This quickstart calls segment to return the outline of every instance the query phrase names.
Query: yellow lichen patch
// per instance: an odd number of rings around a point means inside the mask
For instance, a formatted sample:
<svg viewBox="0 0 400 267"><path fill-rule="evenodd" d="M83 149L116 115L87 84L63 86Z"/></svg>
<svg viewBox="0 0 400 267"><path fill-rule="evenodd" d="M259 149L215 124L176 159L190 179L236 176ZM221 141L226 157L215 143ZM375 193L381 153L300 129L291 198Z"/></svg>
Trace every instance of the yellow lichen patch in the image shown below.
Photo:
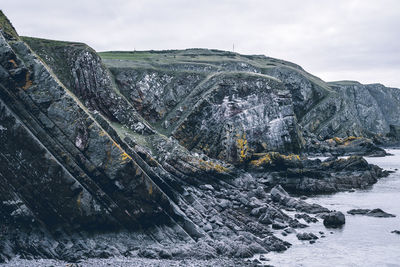
<svg viewBox="0 0 400 267"><path fill-rule="evenodd" d="M338 137L334 137L330 139L327 140L328 142L333 143L333 142L337 144L338 145L342 145L346 146L350 144L353 141L359 139L363 138L362 137L348 136L350 137L342 138Z"/></svg>
<svg viewBox="0 0 400 267"><path fill-rule="evenodd" d="M208 170L212 170L216 171L220 173L223 173L228 171L228 168L225 167L219 164L215 163L211 161L207 161L200 159L199 161L201 169L202 168Z"/></svg>
<svg viewBox="0 0 400 267"><path fill-rule="evenodd" d="M269 164L273 161L272 160L271 156L274 154L271 154L276 152L271 152L262 157L256 160L253 160L249 163L255 166L259 166L267 164Z"/></svg>
<svg viewBox="0 0 400 267"><path fill-rule="evenodd" d="M113 142L113 146L117 147L121 152L121 161L124 162L128 160L128 159L132 160L132 157L125 152L121 147L121 146L114 141Z"/></svg>
<svg viewBox="0 0 400 267"><path fill-rule="evenodd" d="M243 136L242 136L238 134L237 137L239 138L235 141L237 142L237 146L239 154L240 162L242 162L246 159L248 158L248 150L249 152L248 145L248 144L245 133Z"/></svg>
<svg viewBox="0 0 400 267"><path fill-rule="evenodd" d="M361 137L350 136L348 137L343 140L344 142L351 141L355 140L360 138Z"/></svg>
<svg viewBox="0 0 400 267"><path fill-rule="evenodd" d="M122 152L121 157L121 159L123 162L127 160L128 159L132 159L126 152Z"/></svg>
<svg viewBox="0 0 400 267"><path fill-rule="evenodd" d="M363 138L361 137L350 136L344 139L343 140L343 145L347 146L348 145L353 141L356 140Z"/></svg>
<svg viewBox="0 0 400 267"><path fill-rule="evenodd" d="M81 206L81 200L83 195L83 191L81 192L80 192L77 198L77 204L80 209Z"/></svg>
<svg viewBox="0 0 400 267"><path fill-rule="evenodd" d="M30 79L30 75L28 71L26 74L25 81L26 79L26 81L25 85L22 87L25 91L26 90L30 87L32 86L32 81Z"/></svg>
<svg viewBox="0 0 400 267"><path fill-rule="evenodd" d="M256 160L252 160L250 163L250 164L258 167L261 166L270 164L274 162L275 161L281 160L298 161L300 160L300 156L296 154L294 154L284 155L277 152L269 152L262 157Z"/></svg>
<svg viewBox="0 0 400 267"><path fill-rule="evenodd" d="M335 144L342 144L343 140L339 137L334 137L331 139L337 143Z"/></svg>
<svg viewBox="0 0 400 267"><path fill-rule="evenodd" d="M284 159L294 161L300 160L300 156L296 154L290 154L288 155L279 155Z"/></svg>
<svg viewBox="0 0 400 267"><path fill-rule="evenodd" d="M17 64L16 64L15 60L11 59L12 60L8 60L8 62L12 63L14 68L17 68Z"/></svg>
<svg viewBox="0 0 400 267"><path fill-rule="evenodd" d="M108 134L108 133L103 130L99 132L99 136L107 136L111 139L112 143L110 150L110 157L111 155L111 151L113 146L117 147L120 151L121 161L124 162L128 160L128 159L132 160L132 157L125 152L120 145L113 140ZM107 155L108 157L108 154Z"/></svg>
<svg viewBox="0 0 400 267"><path fill-rule="evenodd" d="M122 150L119 144L117 143L113 140L112 141L113 146L117 147L118 149Z"/></svg>
<svg viewBox="0 0 400 267"><path fill-rule="evenodd" d="M208 144L207 144L204 146L200 144L199 147L200 149L206 153L206 154L210 152L210 149Z"/></svg>

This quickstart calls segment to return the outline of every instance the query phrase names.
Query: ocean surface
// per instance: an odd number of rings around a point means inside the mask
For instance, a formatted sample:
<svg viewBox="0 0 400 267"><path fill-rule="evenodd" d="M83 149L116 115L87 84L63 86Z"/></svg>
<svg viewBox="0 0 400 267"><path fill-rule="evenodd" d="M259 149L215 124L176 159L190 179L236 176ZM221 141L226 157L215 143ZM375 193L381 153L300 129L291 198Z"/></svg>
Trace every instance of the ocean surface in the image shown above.
<svg viewBox="0 0 400 267"><path fill-rule="evenodd" d="M342 211L346 216L346 225L340 229L326 229L321 221L297 232L314 232L320 237L319 231L324 232L325 238L319 238L313 245L306 241L298 241L294 233L282 238L294 245L283 253L270 253L264 255L269 261L262 262L275 266L382 266L400 266L400 235L390 232L394 230L400 230L400 149L386 150L394 156L375 158L366 157L368 162L379 166L386 170L395 171L385 178L380 179L377 183L367 190L357 190L353 192L347 192L308 198L307 202L319 204L333 210ZM346 211L357 208L366 208L370 209L379 208L389 213L395 214L396 218L377 218L359 215L348 215Z"/></svg>

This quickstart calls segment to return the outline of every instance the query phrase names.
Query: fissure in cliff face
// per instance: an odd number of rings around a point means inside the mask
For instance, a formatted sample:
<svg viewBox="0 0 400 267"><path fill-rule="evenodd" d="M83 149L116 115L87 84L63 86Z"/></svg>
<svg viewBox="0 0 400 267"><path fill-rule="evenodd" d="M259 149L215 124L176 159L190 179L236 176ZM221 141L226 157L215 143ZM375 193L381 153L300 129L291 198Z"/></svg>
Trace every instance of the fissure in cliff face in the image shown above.
<svg viewBox="0 0 400 267"><path fill-rule="evenodd" d="M271 226L301 228L305 225L279 208L285 207L312 214L329 211L325 208L292 198L280 187L269 193L274 186L281 185L288 190L307 193L332 192L370 185L386 173L359 157L343 160L331 159L324 163L308 160L300 154L309 150L346 153L351 148L360 153L381 151L360 135L386 134L390 125L400 125L397 117L382 107L382 102L392 98L389 106L399 108L400 98L397 89L343 82L327 84L291 63L262 56L247 56L222 51L197 49L178 51L144 52L108 52L99 54L84 44L46 40L19 36L6 17L0 13L0 261L6 261L17 255L24 258L37 257L77 260L85 257L136 256L161 258L192 257L206 258L219 256L244 257L273 250L283 250L291 245L275 236ZM365 116L372 107L382 111L374 113L380 123L374 124ZM390 138L396 138L396 126L392 126ZM350 138L322 139L358 135Z"/></svg>

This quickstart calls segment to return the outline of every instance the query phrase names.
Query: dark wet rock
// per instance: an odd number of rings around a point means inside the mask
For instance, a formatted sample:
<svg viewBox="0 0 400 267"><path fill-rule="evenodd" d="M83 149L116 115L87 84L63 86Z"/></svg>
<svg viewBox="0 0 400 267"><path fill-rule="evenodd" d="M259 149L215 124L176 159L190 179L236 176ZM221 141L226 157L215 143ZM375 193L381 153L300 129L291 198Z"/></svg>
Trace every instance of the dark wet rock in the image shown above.
<svg viewBox="0 0 400 267"><path fill-rule="evenodd" d="M268 261L270 260L263 255L260 255L259 260L264 261Z"/></svg>
<svg viewBox="0 0 400 267"><path fill-rule="evenodd" d="M304 228L308 227L308 225L301 223L296 219L291 219L289 222L289 226L292 228Z"/></svg>
<svg viewBox="0 0 400 267"><path fill-rule="evenodd" d="M345 223L345 216L342 212L338 212L336 211L334 212L330 212L324 215L323 218L323 223L326 227L333 228L337 228L343 226Z"/></svg>
<svg viewBox="0 0 400 267"><path fill-rule="evenodd" d="M271 191L271 199L275 202L279 203L280 204L284 207L293 208L298 211L310 213L314 213L312 214L319 213L328 212L329 210L319 205L315 204L310 204L302 200L297 199L290 196L289 195L282 187L282 186L279 185L274 187Z"/></svg>
<svg viewBox="0 0 400 267"><path fill-rule="evenodd" d="M274 178L270 179L270 185L279 184L289 192L302 193L330 193L348 190L355 188L365 188L375 183L379 178L387 176L389 173L374 165L368 163L364 158L357 156L352 156L346 159L339 159L335 157L329 158L323 162L316 160L304 160L300 162L300 165L294 168L288 168L283 171L278 172Z"/></svg>
<svg viewBox="0 0 400 267"><path fill-rule="evenodd" d="M354 215L364 215L371 211L370 209L353 209L346 212L349 214Z"/></svg>
<svg viewBox="0 0 400 267"><path fill-rule="evenodd" d="M299 233L295 236L300 240L315 240L319 238L314 234L312 233L307 233L305 232L303 233Z"/></svg>
<svg viewBox="0 0 400 267"><path fill-rule="evenodd" d="M374 209L372 210L365 214L365 215L373 217L380 217L384 218L395 217L397 216L393 214L387 213L380 209Z"/></svg>
<svg viewBox="0 0 400 267"><path fill-rule="evenodd" d="M374 138L357 137L353 136L349 136L345 138L336 137L327 139L323 141L319 141L311 145L309 155L320 155L321 150L325 151L324 154L336 156L353 155L365 156L380 157L387 155L386 151L377 145ZM385 141L386 144L389 141Z"/></svg>
<svg viewBox="0 0 400 267"><path fill-rule="evenodd" d="M329 95L325 100L302 119L309 130L325 139L329 137L370 136L374 134L384 134L388 132L390 124L400 125L395 115L399 113L399 101L400 93L394 88L387 88L379 84L363 85L357 82L351 81L341 81L337 82L329 83L330 87L336 92ZM319 121L312 120L312 115L317 116L318 112L321 112Z"/></svg>
<svg viewBox="0 0 400 267"><path fill-rule="evenodd" d="M264 224L273 224L276 220L281 221L287 221L291 218L289 216L279 209L272 206L268 206L264 212L259 216L259 221Z"/></svg>
<svg viewBox="0 0 400 267"><path fill-rule="evenodd" d="M374 210L368 209L353 209L351 210L350 210L346 213L353 215L364 215L372 217L380 217L384 218L395 217L397 216L389 213L387 213L380 209L372 209Z"/></svg>
<svg viewBox="0 0 400 267"><path fill-rule="evenodd" d="M398 125L390 125L390 130L387 136L390 140L389 142L391 142L391 145L399 145L400 143L400 124ZM386 140L385 139L382 143L387 145L388 141Z"/></svg>
<svg viewBox="0 0 400 267"><path fill-rule="evenodd" d="M285 232L289 234L294 233L296 233L296 230L292 228L288 228L284 229Z"/></svg>
<svg viewBox="0 0 400 267"><path fill-rule="evenodd" d="M314 217L312 217L309 215L304 213L302 214L295 214L295 218L300 219L302 219L308 223L314 223L318 222L318 219Z"/></svg>
<svg viewBox="0 0 400 267"><path fill-rule="evenodd" d="M256 264L261 264L261 261L258 259L253 259L253 261L252 262Z"/></svg>
<svg viewBox="0 0 400 267"><path fill-rule="evenodd" d="M272 224L272 228L276 230L283 229L289 226L286 226L288 225L279 222L275 222Z"/></svg>

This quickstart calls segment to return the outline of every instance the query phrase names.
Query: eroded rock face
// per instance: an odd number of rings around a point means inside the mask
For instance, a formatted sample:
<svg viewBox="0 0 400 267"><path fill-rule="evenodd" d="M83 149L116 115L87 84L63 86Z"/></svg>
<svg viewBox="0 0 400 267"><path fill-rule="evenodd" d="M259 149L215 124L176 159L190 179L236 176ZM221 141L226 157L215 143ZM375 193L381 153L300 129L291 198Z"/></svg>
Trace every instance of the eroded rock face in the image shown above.
<svg viewBox="0 0 400 267"><path fill-rule="evenodd" d="M319 160L309 160L277 158L268 158L268 155L254 162L251 170L252 174L265 180L265 183L272 186L279 184L290 192L310 194L321 193L332 193L346 190L350 190L354 188L366 188L375 183L380 177L387 176L387 172L376 166L368 164L366 160L358 156L352 156L347 159L329 158L322 162ZM265 168L270 170L266 176L265 172Z"/></svg>
<svg viewBox="0 0 400 267"><path fill-rule="evenodd" d="M241 75L231 77L227 76L215 78L217 85L213 88L194 106L189 114L181 118L181 122L172 133L182 144L190 149L197 149L202 150L211 157L234 163L239 163L248 159L251 154L267 150L280 151L300 151L302 146L301 136L293 110L290 94L276 81L270 78L261 76Z"/></svg>
<svg viewBox="0 0 400 267"><path fill-rule="evenodd" d="M23 256L32 255L55 258L82 257L83 253L95 249L93 244L82 242L88 233L107 231L133 231L132 240L138 240L142 234L145 241L153 239L147 234L142 231L152 225L167 225L174 221L176 227L171 227L171 235L181 236L181 240L191 240L193 235L199 234L194 226L179 210L168 197L139 166L132 153L128 154L121 146L120 141L111 129L104 130L106 123L97 121L54 77L35 54L21 41L8 42L4 37L0 36L1 71L0 114L2 129L0 133L2 162L0 166L2 227L6 229L2 234L0 259L4 261L18 253ZM65 246L70 246L72 255L64 255ZM46 241L35 245L42 237ZM80 252L74 255L74 251L80 247Z"/></svg>
<svg viewBox="0 0 400 267"><path fill-rule="evenodd" d="M103 64L100 58L92 48L80 43L53 42L48 40L24 37L25 42L41 56L52 69L63 84L76 95L89 111L100 114L111 122L122 124L134 132L145 135L153 134L154 132L146 121L140 117L140 116L128 101L114 89L112 78L109 71Z"/></svg>
<svg viewBox="0 0 400 267"><path fill-rule="evenodd" d="M131 102L140 113L155 125L160 125L163 131L169 133L180 141L180 144L191 150L195 149L200 150L209 156L233 163L239 163L249 158L252 153L268 150L281 151L293 151L298 152L302 149L303 141L293 109L291 95L278 80L265 75L246 73L215 73L205 77L201 74L195 73L172 74L168 70L163 72L150 70L124 69L112 68L113 72L120 90Z"/></svg>
<svg viewBox="0 0 400 267"><path fill-rule="evenodd" d="M154 124L165 119L169 112L177 105L205 78L204 74L193 72L183 72L163 71L150 68L136 68L111 68L111 72L114 74L116 82L120 91L132 104L139 113L148 121ZM165 125L173 123L170 119Z"/></svg>
<svg viewBox="0 0 400 267"><path fill-rule="evenodd" d="M392 138L393 140L394 138L394 142L400 142L400 126L396 125L390 125L390 130L388 134L388 137Z"/></svg>
<svg viewBox="0 0 400 267"><path fill-rule="evenodd" d="M397 115L399 111L399 89L387 88L379 84L363 85L357 82L345 81L340 82L327 83L334 92L330 94L307 114L302 119L300 123L307 129L315 134L321 139L325 139L333 137L364 136L372 136L376 134L385 134L389 132L389 124L399 125L399 119Z"/></svg>
<svg viewBox="0 0 400 267"><path fill-rule="evenodd" d="M389 143L384 137L389 131L389 125L400 125L397 114L399 103L399 90L375 84L367 85L349 81L327 83L306 72L300 67L291 63L262 56L247 56L215 50L190 49L182 51L138 52L127 52L119 54L103 53L103 59L115 78L119 90L143 116L164 134L173 136L179 140L180 144L191 150L196 149L212 157L223 159L235 164L240 163L242 156L246 157L238 147L243 141L245 134L249 153L276 151L315 153L320 152L332 155L350 154L365 155L385 155L373 142ZM327 139L354 137L359 138L347 147L338 147L330 145Z"/></svg>

